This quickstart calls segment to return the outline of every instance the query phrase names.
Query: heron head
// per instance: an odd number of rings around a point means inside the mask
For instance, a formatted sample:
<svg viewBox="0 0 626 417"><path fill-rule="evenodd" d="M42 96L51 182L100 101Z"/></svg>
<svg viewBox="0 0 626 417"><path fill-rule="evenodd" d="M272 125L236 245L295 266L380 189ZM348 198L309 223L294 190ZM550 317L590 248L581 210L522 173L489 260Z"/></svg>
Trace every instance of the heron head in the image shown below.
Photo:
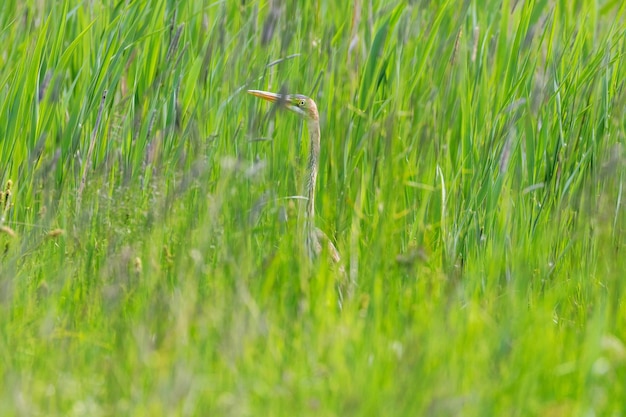
<svg viewBox="0 0 626 417"><path fill-rule="evenodd" d="M310 98L304 95L298 94L280 94L258 90L248 90L248 93L255 96L274 103L295 113L306 120L312 120L317 121L319 118L317 107L315 102Z"/></svg>

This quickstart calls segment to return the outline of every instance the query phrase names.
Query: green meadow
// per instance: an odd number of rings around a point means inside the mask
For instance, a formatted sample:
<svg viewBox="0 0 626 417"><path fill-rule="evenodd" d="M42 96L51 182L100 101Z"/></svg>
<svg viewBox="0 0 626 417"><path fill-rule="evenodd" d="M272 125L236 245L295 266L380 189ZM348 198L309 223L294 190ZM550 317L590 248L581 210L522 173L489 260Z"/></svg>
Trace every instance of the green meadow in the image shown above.
<svg viewBox="0 0 626 417"><path fill-rule="evenodd" d="M5 0L0 9L0 416L625 416L626 407L626 3L617 0L349 1L156 0L152 1ZM321 153L315 205L317 224L341 252L342 266L332 264L326 251L313 261L305 255L301 224L309 147L307 125L296 115L245 93L249 89L306 94L318 103L321 128ZM342 300L339 290L343 278L356 283Z"/></svg>

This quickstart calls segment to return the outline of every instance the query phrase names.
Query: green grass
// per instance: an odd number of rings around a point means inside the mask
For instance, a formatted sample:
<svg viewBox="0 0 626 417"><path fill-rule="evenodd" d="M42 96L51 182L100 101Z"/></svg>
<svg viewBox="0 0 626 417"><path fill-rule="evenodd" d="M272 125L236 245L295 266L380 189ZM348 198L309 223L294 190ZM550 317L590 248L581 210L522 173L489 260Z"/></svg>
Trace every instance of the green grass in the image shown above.
<svg viewBox="0 0 626 417"><path fill-rule="evenodd" d="M626 268L626 113L626 7L620 1L333 1L299 2L211 1L5 1L0 12L0 182L3 188L0 249L0 416L169 416L176 415L275 416L414 416L626 416L626 306L624 299ZM350 275L359 282L354 296L338 309L337 273L324 257L310 265L301 255L297 216L306 161L306 130L300 120L244 93L247 88L308 94L319 103L322 143L316 224L336 242Z"/></svg>

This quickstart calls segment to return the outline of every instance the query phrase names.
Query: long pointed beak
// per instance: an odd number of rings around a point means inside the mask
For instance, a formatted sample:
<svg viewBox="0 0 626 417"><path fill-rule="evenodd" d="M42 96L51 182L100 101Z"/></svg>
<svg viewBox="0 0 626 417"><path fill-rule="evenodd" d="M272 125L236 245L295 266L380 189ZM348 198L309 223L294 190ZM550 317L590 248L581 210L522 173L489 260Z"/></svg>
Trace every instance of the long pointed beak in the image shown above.
<svg viewBox="0 0 626 417"><path fill-rule="evenodd" d="M285 100L285 96L283 95L265 91L259 90L248 90L248 93L255 96L266 100L275 103L282 102Z"/></svg>
<svg viewBox="0 0 626 417"><path fill-rule="evenodd" d="M292 96L285 94L275 93L259 90L247 90L248 93L257 97L274 103L276 107L280 107L288 110L297 114L302 117L307 117L306 113L301 110L298 106L294 105L294 101Z"/></svg>

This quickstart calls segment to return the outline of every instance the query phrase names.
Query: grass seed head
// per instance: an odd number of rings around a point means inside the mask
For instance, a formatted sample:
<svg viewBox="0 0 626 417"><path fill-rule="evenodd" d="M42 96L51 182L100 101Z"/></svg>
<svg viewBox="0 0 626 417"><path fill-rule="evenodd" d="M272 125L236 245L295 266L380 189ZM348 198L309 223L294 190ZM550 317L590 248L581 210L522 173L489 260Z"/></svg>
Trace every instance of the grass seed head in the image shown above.
<svg viewBox="0 0 626 417"><path fill-rule="evenodd" d="M0 207L5 210L10 206L10 202L12 193L11 189L13 184L12 180L8 180L4 191L0 191Z"/></svg>
<svg viewBox="0 0 626 417"><path fill-rule="evenodd" d="M0 226L0 232L4 233L13 238L14 236L15 238L16 234L14 230L7 226Z"/></svg>
<svg viewBox="0 0 626 417"><path fill-rule="evenodd" d="M135 257L133 263L134 271L136 275L140 275L142 272L142 262L140 257Z"/></svg>
<svg viewBox="0 0 626 417"><path fill-rule="evenodd" d="M56 238L64 234L66 232L62 229L59 228L55 229L54 229L49 232L48 231L47 237L50 238Z"/></svg>

